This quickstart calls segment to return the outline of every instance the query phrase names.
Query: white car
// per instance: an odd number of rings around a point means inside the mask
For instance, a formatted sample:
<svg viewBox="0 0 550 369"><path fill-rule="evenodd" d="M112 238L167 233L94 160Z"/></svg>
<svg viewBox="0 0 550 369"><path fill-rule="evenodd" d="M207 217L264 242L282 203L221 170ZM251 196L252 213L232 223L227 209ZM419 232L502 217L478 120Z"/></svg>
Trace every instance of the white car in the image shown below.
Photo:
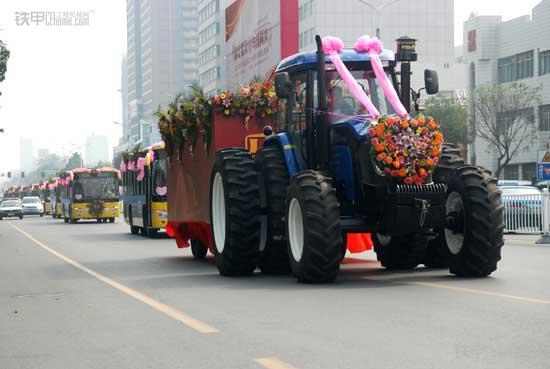
<svg viewBox="0 0 550 369"><path fill-rule="evenodd" d="M17 199L5 199L0 205L0 220L3 220L3 218L14 217L18 217L23 220L23 211L22 207L21 200Z"/></svg>
<svg viewBox="0 0 550 369"><path fill-rule="evenodd" d="M42 201L39 197L32 196L28 197L24 197L22 200L23 215L40 215L42 218L44 214L44 209Z"/></svg>

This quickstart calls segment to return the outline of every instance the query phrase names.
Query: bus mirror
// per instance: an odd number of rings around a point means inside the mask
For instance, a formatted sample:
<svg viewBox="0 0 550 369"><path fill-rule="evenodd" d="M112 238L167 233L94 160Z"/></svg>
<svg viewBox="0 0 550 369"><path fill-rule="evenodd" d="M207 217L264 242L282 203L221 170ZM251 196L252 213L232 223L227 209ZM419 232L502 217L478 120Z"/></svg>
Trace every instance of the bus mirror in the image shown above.
<svg viewBox="0 0 550 369"><path fill-rule="evenodd" d="M286 72L280 72L276 74L275 79L275 87L276 93L279 98L289 98L291 93L292 84L290 80L289 74Z"/></svg>
<svg viewBox="0 0 550 369"><path fill-rule="evenodd" d="M429 95L433 95L439 93L438 75L436 71L427 69L424 72L424 76L426 92Z"/></svg>

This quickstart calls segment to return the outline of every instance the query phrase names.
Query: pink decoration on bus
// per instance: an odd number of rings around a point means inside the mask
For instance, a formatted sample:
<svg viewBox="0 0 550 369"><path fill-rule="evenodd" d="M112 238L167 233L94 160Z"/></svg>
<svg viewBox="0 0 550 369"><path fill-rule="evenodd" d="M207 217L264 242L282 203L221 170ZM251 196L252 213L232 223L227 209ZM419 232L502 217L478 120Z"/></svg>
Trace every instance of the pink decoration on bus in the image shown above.
<svg viewBox="0 0 550 369"><path fill-rule="evenodd" d="M354 47L357 52L368 52L371 59L371 64L378 81L382 88L385 96L399 116L404 119L409 119L410 117L407 111L401 102L397 93L389 78L385 72L379 56L383 49L383 44L378 38L365 35L358 39Z"/></svg>
<svg viewBox="0 0 550 369"><path fill-rule="evenodd" d="M144 179L145 175L146 158L139 157L137 161L137 169L139 172L139 173L136 180L141 181Z"/></svg>
<svg viewBox="0 0 550 369"><path fill-rule="evenodd" d="M125 160L121 161L120 167L120 171L122 172L126 172L127 171L127 167L125 162L123 161Z"/></svg>
<svg viewBox="0 0 550 369"><path fill-rule="evenodd" d="M368 111L371 116L375 119L380 118L380 113L376 107L369 98L366 93L345 65L338 54L343 49L344 45L341 39L334 37L328 36L323 38L323 52L328 55L334 66L343 80L346 84L353 95Z"/></svg>

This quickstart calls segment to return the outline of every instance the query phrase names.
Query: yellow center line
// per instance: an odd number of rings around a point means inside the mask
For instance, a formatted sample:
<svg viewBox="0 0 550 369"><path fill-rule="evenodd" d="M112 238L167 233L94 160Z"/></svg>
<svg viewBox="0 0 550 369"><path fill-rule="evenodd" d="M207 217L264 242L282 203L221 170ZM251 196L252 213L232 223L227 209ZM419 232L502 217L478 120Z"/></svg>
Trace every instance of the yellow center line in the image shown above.
<svg viewBox="0 0 550 369"><path fill-rule="evenodd" d="M422 282L406 282L404 283L434 288L445 289L458 292L463 292L476 294L497 297L514 300L532 303L539 304L550 304L550 300L545 300L513 295L483 290L459 287L436 283Z"/></svg>
<svg viewBox="0 0 550 369"><path fill-rule="evenodd" d="M37 245L67 263L97 279L127 295L176 320L200 333L219 333L219 330L205 323L193 318L179 310L158 301L144 294L126 286L114 280L92 270L72 259L49 247L9 221L8 224L32 241Z"/></svg>
<svg viewBox="0 0 550 369"><path fill-rule="evenodd" d="M275 357L268 357L264 358L260 358L253 360L262 366L268 369L296 369L296 368L286 363Z"/></svg>

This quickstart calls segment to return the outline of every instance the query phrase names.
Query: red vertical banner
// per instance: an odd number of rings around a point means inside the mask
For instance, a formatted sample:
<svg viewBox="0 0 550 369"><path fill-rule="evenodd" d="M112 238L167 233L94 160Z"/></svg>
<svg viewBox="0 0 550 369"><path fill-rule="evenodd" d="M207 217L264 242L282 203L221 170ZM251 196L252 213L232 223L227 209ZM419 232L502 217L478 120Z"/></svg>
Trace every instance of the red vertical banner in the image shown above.
<svg viewBox="0 0 550 369"><path fill-rule="evenodd" d="M299 48L298 38L299 32L298 2L299 0L280 0L280 24L281 46L281 59L285 58L298 52Z"/></svg>

